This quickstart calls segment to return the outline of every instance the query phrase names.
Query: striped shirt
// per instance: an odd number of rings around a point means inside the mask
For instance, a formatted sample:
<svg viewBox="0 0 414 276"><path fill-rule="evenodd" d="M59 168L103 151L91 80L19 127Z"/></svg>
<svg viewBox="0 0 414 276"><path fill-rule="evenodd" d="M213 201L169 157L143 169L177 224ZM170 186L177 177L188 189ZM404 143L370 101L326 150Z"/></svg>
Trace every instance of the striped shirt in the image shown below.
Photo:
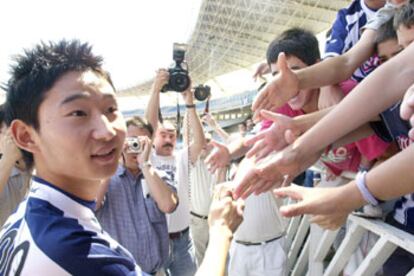
<svg viewBox="0 0 414 276"><path fill-rule="evenodd" d="M325 47L325 53L323 59L331 57L338 56L346 52L356 44L360 38L361 33L360 30L366 23L374 17L376 12L367 7L363 0L355 0L346 8L339 10L330 35L327 39ZM379 65L377 56L374 56L369 59L354 72L352 78L359 82L361 81Z"/></svg>
<svg viewBox="0 0 414 276"><path fill-rule="evenodd" d="M26 200L21 203L15 213L9 217L0 233L0 275L127 275L145 275L136 264L131 254L107 234L102 229L93 212L95 201L86 201L72 195L37 177L33 177L32 187Z"/></svg>
<svg viewBox="0 0 414 276"><path fill-rule="evenodd" d="M155 201L150 195L146 186L146 182L142 174L135 176L128 172L124 166L120 165L115 174L111 179L108 189L106 193L103 207L97 211L96 215L103 228L107 232L123 246L131 252L140 267L145 271L149 273L153 273L161 268L168 257L169 249L169 240L166 216L158 207ZM165 183L173 190L172 183L164 172L157 171L158 174Z"/></svg>

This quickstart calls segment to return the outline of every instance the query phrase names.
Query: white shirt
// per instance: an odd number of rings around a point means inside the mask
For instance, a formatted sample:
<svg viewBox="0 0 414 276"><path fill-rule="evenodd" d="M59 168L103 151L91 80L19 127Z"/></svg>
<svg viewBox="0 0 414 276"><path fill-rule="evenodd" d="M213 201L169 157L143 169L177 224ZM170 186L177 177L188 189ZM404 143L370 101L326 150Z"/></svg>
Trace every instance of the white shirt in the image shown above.
<svg viewBox="0 0 414 276"><path fill-rule="evenodd" d="M199 215L206 216L208 215L212 199L214 188L216 181L215 175L210 173L207 168L207 167L202 159L198 158L194 165L191 168L190 180L191 194L191 210L195 213Z"/></svg>
<svg viewBox="0 0 414 276"><path fill-rule="evenodd" d="M189 196L188 185L188 153L186 148L174 152L174 156L161 156L156 154L154 150L152 151L151 158L151 162L156 169L165 171L173 182L173 184L176 188L179 201L177 209L172 213L167 215L168 229L169 233L179 232L189 227L190 221Z"/></svg>
<svg viewBox="0 0 414 276"><path fill-rule="evenodd" d="M248 242L263 242L275 238L284 234L286 227L286 221L280 216L279 208L282 204L282 199L277 199L270 191L257 196L253 194L248 197L245 201L244 217L243 221L234 235L236 240ZM243 177L243 173L249 171L249 168L254 165L248 160L246 159L241 162L236 176L235 183L236 183Z"/></svg>
<svg viewBox="0 0 414 276"><path fill-rule="evenodd" d="M259 196L253 195L249 196L245 201L244 217L243 221L234 235L236 240L248 242L263 242L274 238L284 234L286 227L286 221L280 216L279 208L281 205L281 200L275 198L271 191L257 195Z"/></svg>

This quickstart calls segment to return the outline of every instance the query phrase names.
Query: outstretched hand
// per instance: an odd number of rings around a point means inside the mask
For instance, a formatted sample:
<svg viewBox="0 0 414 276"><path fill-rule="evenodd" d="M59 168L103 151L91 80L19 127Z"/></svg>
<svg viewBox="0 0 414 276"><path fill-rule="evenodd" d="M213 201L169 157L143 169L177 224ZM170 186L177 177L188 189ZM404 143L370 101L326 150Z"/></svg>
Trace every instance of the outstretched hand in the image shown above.
<svg viewBox="0 0 414 276"><path fill-rule="evenodd" d="M272 110L282 106L295 96L296 96L299 91L299 80L296 74L289 68L286 59L286 55L283 53L279 53L277 64L280 71L273 80L268 83L259 93L252 105L252 109L255 113L255 118L257 118L259 112L263 109L268 110Z"/></svg>
<svg viewBox="0 0 414 276"><path fill-rule="evenodd" d="M269 155L272 151L278 151L284 148L294 141L296 137L300 135L300 130L296 127L292 118L281 114L270 112L271 111L262 110L260 114L262 118L274 121L271 127L261 132L246 140L245 143L246 146L253 146L246 155L247 158L255 157L257 161L262 159ZM290 134L294 135L294 139L290 138Z"/></svg>
<svg viewBox="0 0 414 276"><path fill-rule="evenodd" d="M214 140L212 140L211 143L214 147L214 148L205 160L205 162L210 172L210 173L214 173L218 168L223 168L227 166L230 162L231 156L230 158L230 153L228 147L224 144L221 143Z"/></svg>

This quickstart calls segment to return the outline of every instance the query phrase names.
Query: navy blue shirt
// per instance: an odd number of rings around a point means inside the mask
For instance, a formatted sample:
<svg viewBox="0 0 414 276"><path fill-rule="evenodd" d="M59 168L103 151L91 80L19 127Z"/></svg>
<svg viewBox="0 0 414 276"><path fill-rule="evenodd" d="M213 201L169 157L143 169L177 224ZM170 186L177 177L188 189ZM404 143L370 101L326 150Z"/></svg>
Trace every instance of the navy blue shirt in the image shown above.
<svg viewBox="0 0 414 276"><path fill-rule="evenodd" d="M102 229L94 214L95 202L85 201L63 191L51 184L34 176L31 189L27 199L20 204L16 212L8 218L0 233L0 275L146 275L136 264L131 254L105 232Z"/></svg>

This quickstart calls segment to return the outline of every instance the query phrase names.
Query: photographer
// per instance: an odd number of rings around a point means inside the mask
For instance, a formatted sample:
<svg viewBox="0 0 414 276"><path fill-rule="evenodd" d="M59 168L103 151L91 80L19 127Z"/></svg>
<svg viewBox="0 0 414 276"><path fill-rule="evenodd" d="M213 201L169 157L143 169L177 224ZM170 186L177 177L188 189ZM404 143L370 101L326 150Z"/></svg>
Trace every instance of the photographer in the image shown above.
<svg viewBox="0 0 414 276"><path fill-rule="evenodd" d="M193 142L189 147L185 147L179 151L175 150L177 135L176 127L166 121L162 124L158 124L159 97L162 89L170 80L169 73L163 69L159 69L153 87L146 113L146 117L150 123L156 127L154 131L154 150L151 156L151 161L156 169L165 171L173 179L179 198L179 204L176 210L171 215L167 216L171 250L169 259L166 265L166 271L168 275L194 275L196 269L196 265L193 242L189 233L190 217L190 206L188 181L189 177L189 162L193 163L197 160L195 158L202 149L205 143L205 139L201 123L195 109L193 94L191 90L191 82L188 78L188 86L182 93L183 98L186 106L189 123L189 127L192 131L193 135Z"/></svg>
<svg viewBox="0 0 414 276"><path fill-rule="evenodd" d="M148 160L150 155L152 144L150 138L153 133L153 127L143 119L137 116L127 120L127 141L131 138L134 145L125 144L122 155L123 163L119 165L116 174L102 184L98 196L97 205L97 216L103 228L107 232L131 252L139 266L146 272L153 275L162 268L168 256L168 241L169 243L167 224L165 213L170 213L175 210L178 202L176 193L171 181L164 172L154 170Z"/></svg>

